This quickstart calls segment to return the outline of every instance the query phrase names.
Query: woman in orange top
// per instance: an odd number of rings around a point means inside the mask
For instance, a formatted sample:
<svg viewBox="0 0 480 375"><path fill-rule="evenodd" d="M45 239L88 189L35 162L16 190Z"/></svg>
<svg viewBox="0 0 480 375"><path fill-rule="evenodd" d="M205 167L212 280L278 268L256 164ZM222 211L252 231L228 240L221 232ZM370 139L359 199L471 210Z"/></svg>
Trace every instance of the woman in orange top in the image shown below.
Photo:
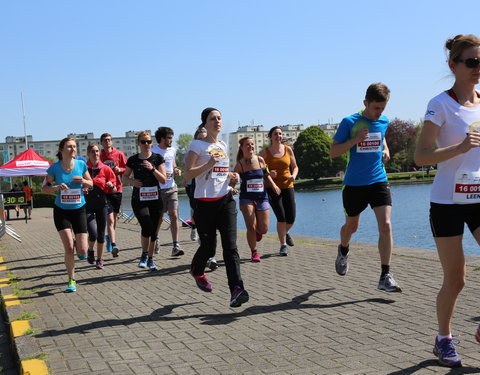
<svg viewBox="0 0 480 375"><path fill-rule="evenodd" d="M259 154L263 157L267 164L274 183L281 191L280 195L275 194L274 186L267 189L271 206L277 219L277 230L280 243L280 256L288 256L288 246L294 246L294 242L288 232L295 222L296 210L293 183L297 176L298 172L298 168L293 151L290 147L282 143L283 137L282 129L276 126L269 130L268 136L271 141L271 145Z"/></svg>

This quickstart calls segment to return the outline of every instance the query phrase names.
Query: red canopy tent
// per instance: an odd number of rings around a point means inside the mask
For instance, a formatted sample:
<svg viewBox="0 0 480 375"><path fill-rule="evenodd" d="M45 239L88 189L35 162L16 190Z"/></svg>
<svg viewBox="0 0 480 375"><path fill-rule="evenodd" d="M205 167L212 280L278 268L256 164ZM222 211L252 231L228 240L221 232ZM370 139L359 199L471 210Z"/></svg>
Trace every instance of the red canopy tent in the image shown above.
<svg viewBox="0 0 480 375"><path fill-rule="evenodd" d="M0 167L0 177L7 177L30 176L43 176L47 174L46 171L52 163L47 160L39 155L31 148L30 148L18 155L13 159Z"/></svg>

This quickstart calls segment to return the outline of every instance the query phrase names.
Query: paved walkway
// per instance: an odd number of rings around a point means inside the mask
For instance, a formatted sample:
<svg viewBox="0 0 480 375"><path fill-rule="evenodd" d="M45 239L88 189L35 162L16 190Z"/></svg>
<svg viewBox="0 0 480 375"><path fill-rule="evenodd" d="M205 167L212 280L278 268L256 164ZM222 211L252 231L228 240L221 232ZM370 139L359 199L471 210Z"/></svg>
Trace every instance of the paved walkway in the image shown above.
<svg viewBox="0 0 480 375"><path fill-rule="evenodd" d="M187 270L196 244L189 240L189 229L181 230L181 243L187 255L176 259L170 257L170 231L161 230L161 253L156 259L160 271L150 272L138 268L139 246L139 226L132 224L119 224L118 241L121 247L120 257L114 259L107 255L105 270L98 270L84 261L77 261L78 291L72 294L63 293L67 282L60 239L55 231L50 209L34 209L33 220L8 222L24 239L21 244L6 236L1 239L1 253L9 270L21 280L19 287L32 292L21 297L23 310L37 313L39 317L31 320L35 341L47 356L46 360L52 374L359 374L468 374L480 372L480 345L475 342L473 334L480 320L478 299L480 295L480 258L469 256L467 285L459 300L454 322L454 333L460 340L459 348L465 367L459 370L449 370L438 366L431 352L436 328L435 299L441 280L440 266L435 251L395 248L392 271L404 290L402 294L381 292L376 289L380 269L376 247L366 244L352 244L349 275L340 278L334 271L337 241L295 236L296 243L288 257L277 257L278 245L274 234L270 234L258 245L263 257L260 264L249 263L245 235L239 232L239 248L243 260L242 275L251 297L250 302L237 309L229 308L229 296L224 266L208 275L215 289L210 295L199 291Z"/></svg>

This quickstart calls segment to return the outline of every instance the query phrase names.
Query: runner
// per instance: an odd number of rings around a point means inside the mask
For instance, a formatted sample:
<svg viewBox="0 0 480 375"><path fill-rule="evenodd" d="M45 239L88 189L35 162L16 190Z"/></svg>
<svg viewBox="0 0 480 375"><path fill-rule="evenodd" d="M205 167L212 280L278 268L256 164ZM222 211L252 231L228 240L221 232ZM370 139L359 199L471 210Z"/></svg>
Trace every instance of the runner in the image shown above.
<svg viewBox="0 0 480 375"><path fill-rule="evenodd" d="M270 207L267 192L264 186L264 179L267 179L269 184L275 191L275 195L280 195L281 191L275 184L271 178L263 158L254 154L255 149L253 137L244 137L239 140L239 148L237 156L237 163L233 171L239 174L241 179L240 194L239 198L240 202L240 209L244 217L247 230L247 239L251 252L251 262L260 262L260 254L257 250L256 243L262 239L263 234L267 233L270 220Z"/></svg>
<svg viewBox="0 0 480 375"><path fill-rule="evenodd" d="M72 138L68 137L61 140L59 146L59 151L57 154L59 161L51 165L47 170L47 175L41 192L49 194L57 193L55 201L53 213L55 225L64 247L65 255L64 259L69 279L66 292L76 292L74 250L74 245L71 228L72 228L75 235L77 256L81 260L85 259L87 247L87 230L85 204L85 200L83 192L83 188L91 188L93 183L88 171L87 166L83 161L75 160L76 152L76 141Z"/></svg>
<svg viewBox="0 0 480 375"><path fill-rule="evenodd" d="M155 253L158 253L159 246L158 233L163 220L163 214L167 211L170 219L170 228L173 245L171 256L176 257L184 255L184 251L180 247L178 240L179 221L178 208L178 189L174 179L174 175L181 176L181 170L176 165L176 149L172 146L174 131L168 127L159 127L155 133L155 137L158 144L152 148L152 152L162 155L165 161L166 175L167 179L165 184L160 184L160 194L163 204L163 210L157 230L157 240L155 246Z"/></svg>
<svg viewBox="0 0 480 375"><path fill-rule="evenodd" d="M222 120L221 113L215 108L205 108L201 114L202 125L207 131L207 137L203 140L193 140L186 158L185 178L195 178L196 183L194 196L195 200L194 216L201 243L192 260L191 273L195 280L197 285L202 291L211 292L212 286L206 277L204 272L207 260L215 255L217 228L220 232L229 288L231 293L230 307L238 307L249 300L248 292L244 288L240 273L240 260L236 243L237 235L236 204L232 196L230 184L235 184L239 178L238 173L228 172L229 164L226 144L219 139L219 134L222 128Z"/></svg>
<svg viewBox="0 0 480 375"><path fill-rule="evenodd" d="M122 195L123 190L122 181L122 176L125 171L126 163L126 158L123 152L114 148L111 134L107 133L103 133L100 138L103 149L101 151L100 158L103 163L111 168L115 174L117 179L116 186L117 192L106 194L109 202L109 212L107 218L107 228L108 234L106 237L107 247L107 251L112 252L112 257L117 257L119 253L119 249L116 243L116 235L115 230L117 222L117 217L121 207Z"/></svg>
<svg viewBox="0 0 480 375"><path fill-rule="evenodd" d="M138 134L137 143L140 148L140 153L133 155L128 159L126 168L122 178L124 184L134 186L131 201L131 205L134 213L141 227L141 242L142 252L139 264L137 265L141 268L147 268L152 271L157 270L157 267L153 260L154 246L156 239L156 232L162 211L162 201L159 196L159 183L164 184L166 181L166 174L164 160L162 156L151 152L152 140L150 133L146 131L143 131ZM133 172L134 179L130 178Z"/></svg>
<svg viewBox="0 0 480 375"><path fill-rule="evenodd" d="M445 46L448 53L448 65L455 78L452 88L437 95L428 104L423 126L415 152L415 162L419 165L429 165L438 164L438 171L434 179L430 196L430 223L443 271L443 283L436 300L439 330L436 338L433 352L441 365L452 367L461 366L461 359L455 348L456 340L452 338L451 322L458 296L465 285L466 266L462 243L465 222L478 243L480 243L480 170L480 92L474 88L480 81L480 38L474 35L458 35L454 38L447 40ZM476 333L476 340L480 342L480 326Z"/></svg>
<svg viewBox="0 0 480 375"><path fill-rule="evenodd" d="M390 91L384 83L375 83L368 87L364 101L365 109L342 120L333 139L330 154L332 158L339 156L346 152L349 152L349 161L343 182L344 186L342 194L346 220L340 231L340 243L335 264L336 272L343 277L348 271L349 244L352 235L357 231L361 214L369 204L375 213L379 232L379 240L378 245L381 263L381 274L377 289L389 292L402 292L390 271L390 267L393 244L391 222L391 195L386 173L383 163L390 159L388 147L384 137L390 121L382 115L390 96Z"/></svg>
<svg viewBox="0 0 480 375"><path fill-rule="evenodd" d="M24 207L25 218L31 219L32 205L32 197L34 193L33 189L28 186L28 182L27 181L23 181L23 185L22 189L25 193L26 197L26 201L27 205L25 206Z"/></svg>
<svg viewBox="0 0 480 375"><path fill-rule="evenodd" d="M100 149L98 145L94 144L90 144L87 148L88 160L87 164L89 173L93 180L93 188L87 189L85 197L86 201L87 227L89 236L88 240L87 261L91 264L95 264L97 269L104 269L103 255L105 240L105 230L107 221L108 209L107 193L116 193L116 177L111 168L107 166L100 161ZM95 242L97 242L97 258L95 261L95 254L94 250Z"/></svg>
<svg viewBox="0 0 480 375"><path fill-rule="evenodd" d="M288 232L292 227L294 223L296 215L296 208L293 182L296 178L298 174L298 168L292 148L282 143L283 139L283 134L280 127L276 126L269 130L268 136L272 144L260 152L260 156L266 161L272 179L281 192L278 195L275 186L270 186L267 190L270 204L274 212L277 219L277 231L280 244L279 256L288 256L288 246L294 247L294 241Z"/></svg>

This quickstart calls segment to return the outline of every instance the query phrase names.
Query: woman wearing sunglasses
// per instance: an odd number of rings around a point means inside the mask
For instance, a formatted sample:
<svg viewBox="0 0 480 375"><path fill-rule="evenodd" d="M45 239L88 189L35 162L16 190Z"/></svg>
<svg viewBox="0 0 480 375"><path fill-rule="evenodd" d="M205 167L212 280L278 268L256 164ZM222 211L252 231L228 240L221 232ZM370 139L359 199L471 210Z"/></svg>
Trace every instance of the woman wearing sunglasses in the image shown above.
<svg viewBox="0 0 480 375"><path fill-rule="evenodd" d="M132 185L133 189L131 201L132 209L141 227L141 242L142 252L139 264L137 265L141 268L147 268L152 271L158 269L153 260L154 246L156 238L156 231L160 218L162 210L162 201L159 196L159 183L164 184L166 180L166 173L164 159L161 155L151 152L152 140L150 133L146 131L143 131L138 134L137 143L141 152L128 158L125 171L122 177L123 184L128 185Z"/></svg>
<svg viewBox="0 0 480 375"><path fill-rule="evenodd" d="M475 87L480 81L480 38L474 35L460 35L446 41L446 48L449 52L448 65L455 78L452 88L443 92L432 99L428 104L423 128L415 152L415 162L419 165L427 165L438 164L438 171L431 189L430 223L443 271L443 284L437 296L437 317L439 328L433 352L438 358L440 364L449 367L461 366L461 360L455 348L456 340L452 339L451 322L457 299L465 283L466 266L462 243L465 222L480 245L480 194L478 190L480 186L480 93ZM477 330L476 338L480 343L480 330Z"/></svg>
<svg viewBox="0 0 480 375"><path fill-rule="evenodd" d="M191 144L185 160L185 178L190 179L195 178L195 189L194 194L195 202L194 217L200 239L200 246L192 259L191 272L199 289L205 292L212 292L212 286L206 277L204 272L207 260L215 255L217 241L216 237L217 228L220 233L229 288L231 293L230 307L238 307L249 300L248 292L244 288L240 273L240 260L236 244L237 236L237 213L236 204L232 196L231 188L239 179L238 173L229 172L229 163L226 144L218 138L222 127L222 119L221 114L216 108L206 108L201 112L202 127L206 128L207 134L203 140L194 140Z"/></svg>

